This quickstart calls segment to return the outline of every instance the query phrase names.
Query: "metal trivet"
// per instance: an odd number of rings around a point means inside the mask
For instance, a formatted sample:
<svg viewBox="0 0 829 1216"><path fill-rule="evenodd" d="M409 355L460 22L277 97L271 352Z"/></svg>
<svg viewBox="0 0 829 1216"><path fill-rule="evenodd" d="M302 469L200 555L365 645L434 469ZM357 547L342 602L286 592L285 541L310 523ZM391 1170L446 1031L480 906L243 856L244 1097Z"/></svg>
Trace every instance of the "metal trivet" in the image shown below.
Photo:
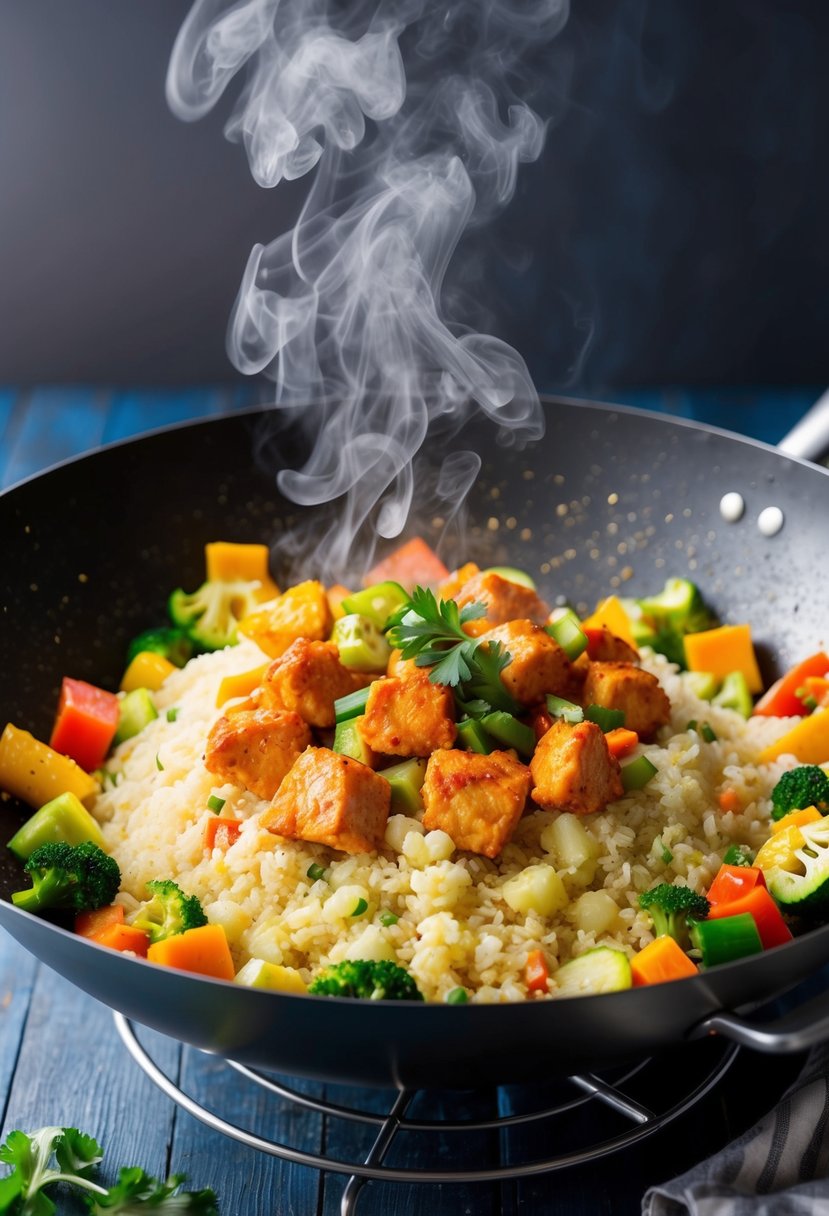
<svg viewBox="0 0 829 1216"><path fill-rule="evenodd" d="M646 1058L611 1081L592 1073L572 1076L561 1081L574 1095L535 1110L489 1119L471 1119L455 1121L406 1118L406 1112L418 1090L401 1088L387 1113L383 1115L319 1099L294 1089L257 1070L229 1059L223 1062L253 1084L290 1103L330 1118L377 1126L378 1134L364 1161L346 1161L324 1156L259 1136L224 1119L189 1096L156 1063L137 1038L133 1023L120 1013L113 1012L115 1026L125 1046L139 1067L169 1098L203 1124L247 1146L290 1162L348 1176L341 1202L341 1216L354 1216L360 1190L366 1181L413 1183L469 1183L524 1179L587 1163L637 1144L684 1114L719 1082L732 1065L740 1049L737 1045L722 1045L716 1058L677 1096L675 1091L666 1102L644 1104L625 1093L623 1088L656 1063ZM623 1131L581 1148L542 1159L474 1169L397 1168L382 1164L396 1135L404 1133L464 1133L501 1130L558 1118L593 1100L616 1112L630 1125Z"/></svg>

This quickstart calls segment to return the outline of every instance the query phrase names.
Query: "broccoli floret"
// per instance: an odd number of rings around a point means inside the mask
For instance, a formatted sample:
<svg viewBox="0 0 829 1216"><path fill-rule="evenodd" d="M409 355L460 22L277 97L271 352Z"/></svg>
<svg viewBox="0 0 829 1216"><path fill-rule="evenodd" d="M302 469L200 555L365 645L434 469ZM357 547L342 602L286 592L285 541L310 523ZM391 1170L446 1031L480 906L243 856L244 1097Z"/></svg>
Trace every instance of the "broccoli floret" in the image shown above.
<svg viewBox="0 0 829 1216"><path fill-rule="evenodd" d="M78 912L96 909L112 902L120 886L121 879L120 870L116 861L90 840L76 845L59 842L49 842L35 849L26 862L25 869L32 877L33 888L12 893L12 901L16 906L35 913L51 909L66 909Z"/></svg>
<svg viewBox="0 0 829 1216"><path fill-rule="evenodd" d="M160 654L176 666L182 668L193 655L193 643L181 628L175 627L148 629L133 639L128 648L126 658L126 666L141 652L150 652Z"/></svg>
<svg viewBox="0 0 829 1216"><path fill-rule="evenodd" d="M793 810L814 806L823 814L829 813L829 777L818 765L802 765L784 773L772 791L772 819L779 820Z"/></svg>
<svg viewBox="0 0 829 1216"><path fill-rule="evenodd" d="M145 931L153 944L193 928L207 925L207 919L197 896L186 895L172 879L148 881L146 888L151 894L151 899L143 904L132 922L133 926Z"/></svg>
<svg viewBox="0 0 829 1216"><path fill-rule="evenodd" d="M345 960L339 963L330 965L322 970L308 987L309 993L324 995L379 1000L424 1000L410 974L402 967L390 961Z"/></svg>
<svg viewBox="0 0 829 1216"><path fill-rule="evenodd" d="M689 949L690 943L688 920L706 920L710 909L709 901L689 887L662 883L639 895L639 905L651 914L656 935L668 935L674 938L683 949Z"/></svg>
<svg viewBox="0 0 829 1216"><path fill-rule="evenodd" d="M168 599L168 610L172 623L182 630L194 646L203 651L215 651L237 643L236 627L238 619L253 611L261 600L262 584L257 580L248 581L242 580L226 581L208 580L191 595L177 588Z"/></svg>

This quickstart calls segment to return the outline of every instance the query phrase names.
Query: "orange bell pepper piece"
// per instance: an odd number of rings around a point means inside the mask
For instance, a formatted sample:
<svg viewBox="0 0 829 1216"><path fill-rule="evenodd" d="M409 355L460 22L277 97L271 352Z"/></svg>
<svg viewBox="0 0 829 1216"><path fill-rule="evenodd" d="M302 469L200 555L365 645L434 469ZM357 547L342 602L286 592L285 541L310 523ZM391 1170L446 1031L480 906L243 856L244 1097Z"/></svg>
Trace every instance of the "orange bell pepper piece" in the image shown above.
<svg viewBox="0 0 829 1216"><path fill-rule="evenodd" d="M757 884L742 896L724 903L712 903L709 913L709 920L749 913L753 916L764 950L791 940L793 935L786 924L774 900L764 885Z"/></svg>
<svg viewBox="0 0 829 1216"><path fill-rule="evenodd" d="M233 980L235 970L224 928L217 924L207 924L170 937L150 945L147 954L148 960L161 965L222 979Z"/></svg>
<svg viewBox="0 0 829 1216"><path fill-rule="evenodd" d="M205 826L203 841L204 848L210 850L216 847L223 849L229 848L238 838L241 831L241 822L233 819L215 816L208 820Z"/></svg>
<svg viewBox="0 0 829 1216"><path fill-rule="evenodd" d="M70 757L88 773L101 766L112 742L119 721L119 700L114 694L82 681L65 677L62 682L57 714L49 744L54 750Z"/></svg>
<svg viewBox="0 0 829 1216"><path fill-rule="evenodd" d="M778 832L784 831L791 827L799 827L812 822L816 822L824 816L813 806L805 808L793 811L771 824L772 835Z"/></svg>
<svg viewBox="0 0 829 1216"><path fill-rule="evenodd" d="M820 650L793 667L772 685L756 704L752 713L763 716L805 716L808 711L802 700L796 696L797 689L804 685L807 677L824 677L829 671L829 655Z"/></svg>
<svg viewBox="0 0 829 1216"><path fill-rule="evenodd" d="M112 923L91 939L104 946L123 952L131 952L141 957L146 957L149 945L149 936L142 930L131 925Z"/></svg>
<svg viewBox="0 0 829 1216"><path fill-rule="evenodd" d="M633 986L640 986L670 981L696 975L698 968L672 937L667 934L658 937L631 959Z"/></svg>
<svg viewBox="0 0 829 1216"><path fill-rule="evenodd" d="M746 894L757 886L766 886L763 871L757 866L752 867L723 864L720 868L712 883L707 895L710 905L730 903Z"/></svg>

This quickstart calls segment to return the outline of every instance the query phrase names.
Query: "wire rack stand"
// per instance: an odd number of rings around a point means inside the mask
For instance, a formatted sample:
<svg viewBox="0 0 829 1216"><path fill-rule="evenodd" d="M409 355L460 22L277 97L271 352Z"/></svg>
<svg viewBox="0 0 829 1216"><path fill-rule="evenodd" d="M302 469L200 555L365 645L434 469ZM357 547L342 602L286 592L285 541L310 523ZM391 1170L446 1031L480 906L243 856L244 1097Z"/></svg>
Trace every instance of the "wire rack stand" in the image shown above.
<svg viewBox="0 0 829 1216"><path fill-rule="evenodd" d="M677 1093L646 1104L627 1094L626 1088L656 1063L648 1058L609 1080L595 1073L568 1077L563 1084L571 1095L526 1112L488 1119L430 1120L406 1116L417 1090L400 1089L385 1115L313 1097L289 1086L260 1071L231 1060L223 1061L243 1078L281 1100L328 1117L377 1127L377 1134L368 1154L361 1160L340 1160L260 1136L226 1120L188 1095L155 1061L138 1039L133 1023L117 1011L113 1016L116 1028L134 1062L172 1101L203 1124L251 1148L293 1163L348 1177L341 1201L341 1216L355 1216L359 1194L366 1181L401 1183L469 1183L524 1179L591 1162L637 1144L687 1112L717 1085L734 1062L740 1048L724 1044L703 1071ZM529 1161L508 1162L475 1169L405 1168L383 1164L393 1142L405 1133L445 1134L497 1131L555 1120L590 1102L596 1102L620 1115L625 1125L622 1131L566 1152Z"/></svg>

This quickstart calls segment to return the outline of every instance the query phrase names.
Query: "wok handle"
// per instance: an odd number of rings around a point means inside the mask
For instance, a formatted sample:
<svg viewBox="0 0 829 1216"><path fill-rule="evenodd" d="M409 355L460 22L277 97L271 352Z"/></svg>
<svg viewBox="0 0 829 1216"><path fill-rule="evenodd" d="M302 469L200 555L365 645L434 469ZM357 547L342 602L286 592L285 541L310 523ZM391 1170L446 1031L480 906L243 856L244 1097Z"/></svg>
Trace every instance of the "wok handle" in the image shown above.
<svg viewBox="0 0 829 1216"><path fill-rule="evenodd" d="M718 1013L706 1018L695 1027L690 1037L697 1039L716 1033L739 1044L767 1054L785 1054L803 1051L829 1039L829 989L776 1018L757 1022L736 1014Z"/></svg>
<svg viewBox="0 0 829 1216"><path fill-rule="evenodd" d="M829 390L827 390L779 443L778 450L786 454L804 459L816 461L829 449Z"/></svg>

